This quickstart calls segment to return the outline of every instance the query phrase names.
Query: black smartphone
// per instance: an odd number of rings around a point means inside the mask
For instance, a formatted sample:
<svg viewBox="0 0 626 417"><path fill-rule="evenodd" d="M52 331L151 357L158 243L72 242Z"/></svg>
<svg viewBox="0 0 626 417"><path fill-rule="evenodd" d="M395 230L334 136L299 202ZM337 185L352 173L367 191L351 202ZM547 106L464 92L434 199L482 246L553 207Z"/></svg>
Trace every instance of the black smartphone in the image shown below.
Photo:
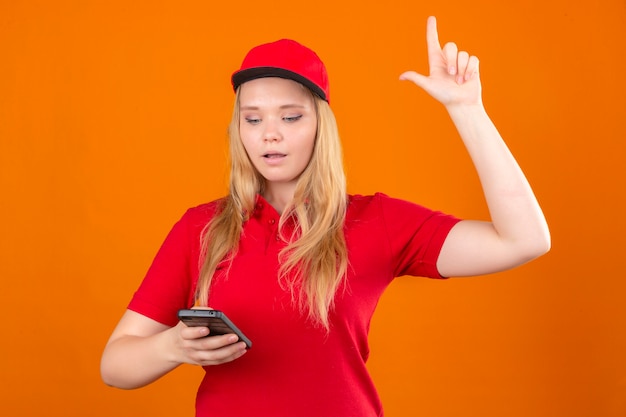
<svg viewBox="0 0 626 417"><path fill-rule="evenodd" d="M178 311L178 318L188 326L193 327L207 327L211 330L209 336L228 334L232 333L237 335L241 341L245 342L247 349L251 348L252 343L234 324L222 311L217 310L195 309L183 309Z"/></svg>

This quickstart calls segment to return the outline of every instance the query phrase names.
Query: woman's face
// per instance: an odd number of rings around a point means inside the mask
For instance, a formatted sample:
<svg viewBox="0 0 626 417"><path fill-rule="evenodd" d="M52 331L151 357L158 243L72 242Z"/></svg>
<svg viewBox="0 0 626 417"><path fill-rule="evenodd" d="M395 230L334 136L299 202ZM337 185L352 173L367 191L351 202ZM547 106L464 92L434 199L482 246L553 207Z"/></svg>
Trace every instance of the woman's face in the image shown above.
<svg viewBox="0 0 626 417"><path fill-rule="evenodd" d="M307 166L312 156L317 130L317 117L314 100L311 93L296 81L273 77L252 80L242 84L240 91L240 118L239 123L241 140L246 151L254 166L266 180L266 189L283 188L293 189L299 177Z"/></svg>

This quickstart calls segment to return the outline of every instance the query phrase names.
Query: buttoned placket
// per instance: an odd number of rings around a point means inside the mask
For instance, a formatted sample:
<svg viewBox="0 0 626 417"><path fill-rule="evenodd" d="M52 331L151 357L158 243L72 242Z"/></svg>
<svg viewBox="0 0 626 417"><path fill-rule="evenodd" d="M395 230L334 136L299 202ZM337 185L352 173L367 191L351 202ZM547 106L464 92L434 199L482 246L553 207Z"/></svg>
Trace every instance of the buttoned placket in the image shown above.
<svg viewBox="0 0 626 417"><path fill-rule="evenodd" d="M271 218L267 220L267 221L270 226L270 230L271 230L274 237L276 241L280 241L281 240L280 235L278 231L278 225L277 227L278 222L275 218Z"/></svg>
<svg viewBox="0 0 626 417"><path fill-rule="evenodd" d="M271 249L269 248L273 245L272 241L279 242L282 240L278 231L278 222L279 224L278 214L272 209L265 207L264 203L258 202L255 207L255 216L262 225L262 228L266 231L265 246L265 251L266 255Z"/></svg>

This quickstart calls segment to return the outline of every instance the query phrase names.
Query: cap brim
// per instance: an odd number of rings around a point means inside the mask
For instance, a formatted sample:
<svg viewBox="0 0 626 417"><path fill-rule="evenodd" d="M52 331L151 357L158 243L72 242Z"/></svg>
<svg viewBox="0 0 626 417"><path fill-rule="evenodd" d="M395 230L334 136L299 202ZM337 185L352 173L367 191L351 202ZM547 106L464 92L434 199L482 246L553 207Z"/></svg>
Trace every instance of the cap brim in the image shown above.
<svg viewBox="0 0 626 417"><path fill-rule="evenodd" d="M282 68L270 67L255 67L235 72L232 76L232 84L235 91L242 83L256 79L268 77L276 77L288 79L301 83L323 99L323 100L328 101L324 90L308 79L296 73Z"/></svg>

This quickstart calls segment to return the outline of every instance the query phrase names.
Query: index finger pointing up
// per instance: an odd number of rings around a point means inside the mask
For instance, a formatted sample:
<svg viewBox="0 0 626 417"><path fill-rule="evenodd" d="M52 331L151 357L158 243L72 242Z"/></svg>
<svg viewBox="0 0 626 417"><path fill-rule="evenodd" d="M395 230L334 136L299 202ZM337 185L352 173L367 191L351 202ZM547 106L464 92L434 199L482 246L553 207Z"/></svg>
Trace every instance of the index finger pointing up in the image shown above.
<svg viewBox="0 0 626 417"><path fill-rule="evenodd" d="M434 16L430 16L427 20L427 33L426 33L428 52L440 51L441 48L438 37L437 26L436 18Z"/></svg>

